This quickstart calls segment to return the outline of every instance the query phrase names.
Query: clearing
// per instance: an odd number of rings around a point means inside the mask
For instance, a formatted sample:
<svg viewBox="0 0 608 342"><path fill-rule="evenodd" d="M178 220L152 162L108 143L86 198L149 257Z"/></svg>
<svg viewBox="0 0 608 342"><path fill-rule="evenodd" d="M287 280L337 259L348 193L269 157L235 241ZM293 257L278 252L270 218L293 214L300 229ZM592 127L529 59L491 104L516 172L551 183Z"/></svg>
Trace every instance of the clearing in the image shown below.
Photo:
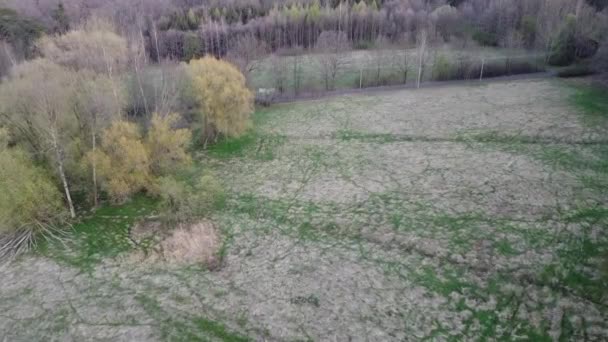
<svg viewBox="0 0 608 342"><path fill-rule="evenodd" d="M201 168L213 171L227 186L227 206L212 217L223 234L222 265L211 272L200 267L148 261L127 236L133 223L154 210L154 202L141 197L124 206L104 208L74 227L78 242L64 246L53 244L0 269L0 334L6 341L59 340L116 340L333 341L472 340L608 340L608 300L602 267L608 248L608 140L604 104L589 104L602 97L581 86L557 80L529 80L343 96L315 101L279 105L257 110L255 130L243 138L222 143L199 155Z"/></svg>

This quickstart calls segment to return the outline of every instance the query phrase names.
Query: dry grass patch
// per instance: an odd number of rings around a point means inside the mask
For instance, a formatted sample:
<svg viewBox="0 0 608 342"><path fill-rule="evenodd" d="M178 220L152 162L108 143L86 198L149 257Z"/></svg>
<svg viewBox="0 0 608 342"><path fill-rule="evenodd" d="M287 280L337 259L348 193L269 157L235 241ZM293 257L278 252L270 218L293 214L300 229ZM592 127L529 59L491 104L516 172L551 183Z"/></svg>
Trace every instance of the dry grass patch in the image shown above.
<svg viewBox="0 0 608 342"><path fill-rule="evenodd" d="M202 264L211 269L218 268L220 261L218 255L221 244L221 239L215 225L211 221L205 220L190 224L182 223L172 230L160 221L150 220L138 223L131 229L130 236L132 240L139 248L126 259L132 262L146 262L151 263L166 262L176 264Z"/></svg>
<svg viewBox="0 0 608 342"><path fill-rule="evenodd" d="M209 221L202 221L197 223L189 225L182 225L174 230L170 236L161 242L162 253L165 260L169 262L184 263L201 263L211 268L217 267L219 263L218 253L220 248L220 237L214 224Z"/></svg>

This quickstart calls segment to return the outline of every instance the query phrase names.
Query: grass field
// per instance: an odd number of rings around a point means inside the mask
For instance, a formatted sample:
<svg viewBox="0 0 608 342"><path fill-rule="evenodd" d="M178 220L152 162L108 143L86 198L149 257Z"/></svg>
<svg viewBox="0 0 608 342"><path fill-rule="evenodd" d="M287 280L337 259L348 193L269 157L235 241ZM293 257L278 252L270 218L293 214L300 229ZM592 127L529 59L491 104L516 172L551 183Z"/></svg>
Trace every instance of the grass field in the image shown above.
<svg viewBox="0 0 608 342"><path fill-rule="evenodd" d="M223 266L212 272L197 266L170 265L147 260L129 240L129 227L138 217L155 214L155 202L141 197L123 207L107 207L74 226L73 243L45 245L39 252L0 269L0 335L7 340L34 340L309 341L498 340L608 340L608 302L605 258L608 254L608 122L605 92L573 82L538 80L408 90L351 96L273 106L256 111L255 129L242 138L221 143L197 155L201 171L213 171L225 184L228 197L226 206L211 217L223 231Z"/></svg>

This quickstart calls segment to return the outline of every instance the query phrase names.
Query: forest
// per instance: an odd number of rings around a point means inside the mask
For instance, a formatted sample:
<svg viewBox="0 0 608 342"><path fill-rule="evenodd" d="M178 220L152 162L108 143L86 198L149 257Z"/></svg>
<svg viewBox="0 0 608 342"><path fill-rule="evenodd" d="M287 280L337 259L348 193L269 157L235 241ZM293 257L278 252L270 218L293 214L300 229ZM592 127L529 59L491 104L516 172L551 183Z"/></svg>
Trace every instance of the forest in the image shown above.
<svg viewBox="0 0 608 342"><path fill-rule="evenodd" d="M608 337L608 267L607 146L608 0L0 0L0 311L10 312L0 327L0 340L97 339L128 340L396 340L451 339L603 340Z"/></svg>

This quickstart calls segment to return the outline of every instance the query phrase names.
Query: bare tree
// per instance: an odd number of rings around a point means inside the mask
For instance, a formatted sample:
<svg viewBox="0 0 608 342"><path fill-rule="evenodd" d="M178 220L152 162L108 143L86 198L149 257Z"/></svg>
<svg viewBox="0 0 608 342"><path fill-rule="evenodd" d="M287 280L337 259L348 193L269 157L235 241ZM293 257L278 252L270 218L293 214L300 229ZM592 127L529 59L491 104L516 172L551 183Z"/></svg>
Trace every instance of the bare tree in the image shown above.
<svg viewBox="0 0 608 342"><path fill-rule="evenodd" d="M417 88L419 88L423 74L424 66L426 62L428 53L427 48L428 50L427 32L423 29L418 33L416 41L417 59L418 68L417 81Z"/></svg>
<svg viewBox="0 0 608 342"><path fill-rule="evenodd" d="M407 73L409 69L411 61L408 55L408 49L410 46L410 36L407 32L401 36L398 42L399 47L399 53L393 53L393 65L398 69L400 74L403 75L403 84L407 84Z"/></svg>
<svg viewBox="0 0 608 342"><path fill-rule="evenodd" d="M38 46L44 57L62 66L75 70L88 70L104 74L112 81L113 93L116 103L120 102L119 86L120 82L117 80L127 68L128 62L128 50L127 41L115 32L115 29L111 23L103 19L92 17L79 28L71 31L66 34L58 36L46 36L39 41Z"/></svg>
<svg viewBox="0 0 608 342"><path fill-rule="evenodd" d="M287 85L287 80L289 71L288 69L289 67L285 57L274 54L270 57L270 66L273 83L275 90L282 94L285 92Z"/></svg>
<svg viewBox="0 0 608 342"><path fill-rule="evenodd" d="M316 50L320 53L317 58L325 85L325 90L331 90L335 88L335 84L336 76L343 66L345 59L344 52L348 50L350 46L345 33L337 31L323 31L317 39Z"/></svg>
<svg viewBox="0 0 608 342"><path fill-rule="evenodd" d="M264 42L259 40L252 34L239 36L231 42L227 52L226 59L238 67L248 81L250 77L250 73L258 69L260 65L262 58L267 54L269 50L267 46Z"/></svg>
<svg viewBox="0 0 608 342"><path fill-rule="evenodd" d="M296 95L299 93L301 85L302 64L303 54L303 49L301 46L297 46L293 48L292 47L291 51L292 56L290 57L293 83L294 94Z"/></svg>
<svg viewBox="0 0 608 342"><path fill-rule="evenodd" d="M564 24L564 20L568 14L573 12L575 10L576 2L569 0L542 0L542 2L537 16L536 39L537 47L547 52L547 60L549 57L551 51L561 29Z"/></svg>
<svg viewBox="0 0 608 342"><path fill-rule="evenodd" d="M523 48L524 42L523 37L519 31L515 30L511 30L511 31L507 33L502 42L502 46L506 48L506 66L508 73L511 68L512 58L517 55L519 49Z"/></svg>
<svg viewBox="0 0 608 342"><path fill-rule="evenodd" d="M375 71L376 85L380 85L382 83L381 76L381 72L383 68L390 67L391 61L390 57L394 54L393 51L389 51L390 47L390 42L386 36L380 35L375 39L374 49L370 55L374 66Z"/></svg>

